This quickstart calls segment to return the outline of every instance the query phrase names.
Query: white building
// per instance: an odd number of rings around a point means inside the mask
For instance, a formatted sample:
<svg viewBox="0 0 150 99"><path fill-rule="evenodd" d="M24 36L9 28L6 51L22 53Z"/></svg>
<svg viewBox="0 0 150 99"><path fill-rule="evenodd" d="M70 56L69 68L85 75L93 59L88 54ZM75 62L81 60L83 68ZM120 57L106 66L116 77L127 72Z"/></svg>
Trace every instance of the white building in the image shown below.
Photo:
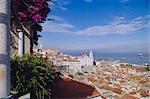
<svg viewBox="0 0 150 99"><path fill-rule="evenodd" d="M69 69L77 72L78 71L82 71L82 69L88 67L93 66L94 56L93 58L93 53L91 50L88 57L86 54L85 54L81 56L76 57L72 56L63 56L59 58L57 57L53 60L53 64L56 65L56 68Z"/></svg>
<svg viewBox="0 0 150 99"><path fill-rule="evenodd" d="M93 52L91 50L88 57L86 54L85 54L79 57L78 60L80 61L80 65L85 67L88 66L93 66L94 57L93 56Z"/></svg>

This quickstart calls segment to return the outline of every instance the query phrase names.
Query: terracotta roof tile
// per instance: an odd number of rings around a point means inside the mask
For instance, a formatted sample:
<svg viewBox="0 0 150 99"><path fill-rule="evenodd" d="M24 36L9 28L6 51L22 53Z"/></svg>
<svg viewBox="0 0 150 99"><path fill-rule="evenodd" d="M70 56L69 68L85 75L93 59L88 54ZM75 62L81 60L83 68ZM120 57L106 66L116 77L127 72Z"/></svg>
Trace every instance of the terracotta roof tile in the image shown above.
<svg viewBox="0 0 150 99"><path fill-rule="evenodd" d="M120 66L120 68L133 69L134 69L138 72L144 72L145 70L145 68L143 67L129 66Z"/></svg>
<svg viewBox="0 0 150 99"><path fill-rule="evenodd" d="M119 99L140 99L129 94L126 94Z"/></svg>
<svg viewBox="0 0 150 99"><path fill-rule="evenodd" d="M142 97L146 97L150 96L149 91L150 90L141 89L141 93L140 94Z"/></svg>
<svg viewBox="0 0 150 99"><path fill-rule="evenodd" d="M104 89L111 91L115 93L120 94L123 92L121 89L117 88L113 88L109 86L105 85L104 85L99 88Z"/></svg>

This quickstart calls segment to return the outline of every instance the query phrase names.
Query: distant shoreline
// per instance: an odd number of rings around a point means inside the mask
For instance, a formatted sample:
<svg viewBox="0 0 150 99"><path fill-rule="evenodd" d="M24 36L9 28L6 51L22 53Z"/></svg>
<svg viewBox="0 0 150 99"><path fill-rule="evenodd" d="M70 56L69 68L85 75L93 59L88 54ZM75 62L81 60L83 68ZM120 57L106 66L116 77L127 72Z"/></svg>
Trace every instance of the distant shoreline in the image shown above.
<svg viewBox="0 0 150 99"><path fill-rule="evenodd" d="M94 59L96 60L100 60L98 59L103 60L112 60L114 61L119 60L121 64L122 63L126 63L138 65L144 65L144 63L146 63L150 64L150 58L149 53L143 52L144 57L143 59L139 58L141 57L137 55L139 54L135 52L128 52L130 53L124 52L117 52L119 53L115 52L108 52L110 53L104 52L93 52L94 54ZM83 54L87 54L89 52L87 51L66 51L62 53L69 54L75 56L79 56Z"/></svg>

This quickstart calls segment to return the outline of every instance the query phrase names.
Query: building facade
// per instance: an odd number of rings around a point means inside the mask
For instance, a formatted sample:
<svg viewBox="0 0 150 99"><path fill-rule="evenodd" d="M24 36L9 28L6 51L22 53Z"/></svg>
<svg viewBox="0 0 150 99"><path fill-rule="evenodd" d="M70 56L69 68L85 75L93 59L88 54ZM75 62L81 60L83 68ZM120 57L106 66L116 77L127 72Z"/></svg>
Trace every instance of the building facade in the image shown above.
<svg viewBox="0 0 150 99"><path fill-rule="evenodd" d="M50 60L52 61L54 66L57 66L55 67L60 69L62 66L62 69L66 69L72 70L78 72L78 71L82 71L84 68L88 67L93 66L94 56L93 58L93 53L94 52L90 51L89 55L83 54L85 55L79 56L73 56L65 54L63 54L59 52L57 53L60 53L52 56L50 54L49 58L51 58ZM66 65L66 68L65 67Z"/></svg>

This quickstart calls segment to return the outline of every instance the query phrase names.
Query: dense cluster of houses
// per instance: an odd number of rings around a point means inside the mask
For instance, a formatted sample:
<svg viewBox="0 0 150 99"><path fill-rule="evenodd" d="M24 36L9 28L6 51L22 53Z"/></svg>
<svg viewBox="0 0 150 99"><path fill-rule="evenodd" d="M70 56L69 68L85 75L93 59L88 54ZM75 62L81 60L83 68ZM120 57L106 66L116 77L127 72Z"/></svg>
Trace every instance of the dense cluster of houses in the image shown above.
<svg viewBox="0 0 150 99"><path fill-rule="evenodd" d="M85 54L81 56L75 56L64 54L56 50L52 49L47 49L49 50L40 51L41 54L46 57L51 61L58 71L63 71L68 72L68 76L72 78L71 79L88 85L93 87L94 88L98 91L98 97L91 99L104 99L102 98L111 99L149 99L150 97L150 72L146 71L144 67L136 66L134 66L120 65L119 61L94 61L96 62L96 66L93 66L93 63L94 59L92 51L87 55ZM77 74L77 72L81 72L83 74Z"/></svg>
<svg viewBox="0 0 150 99"><path fill-rule="evenodd" d="M101 95L101 96L106 98L107 99L149 99L150 97L150 76L149 78L150 72L147 71L146 72L144 67L128 66L120 66L114 62L115 63L111 62L107 61L108 62L99 62L102 63L96 66L98 66L97 73L95 74L85 74L79 81L86 83L96 88Z"/></svg>
<svg viewBox="0 0 150 99"><path fill-rule="evenodd" d="M91 52L90 50L89 55L85 54L84 54L81 56L74 56L62 53L57 50L53 49L46 49L48 50L44 50L40 51L40 52L43 56L48 57L51 62L52 62L55 67L57 71L70 71L79 72L77 71L82 72L84 70L89 68L93 66L94 59L93 54L92 50ZM33 50L36 52L37 52L37 49Z"/></svg>

